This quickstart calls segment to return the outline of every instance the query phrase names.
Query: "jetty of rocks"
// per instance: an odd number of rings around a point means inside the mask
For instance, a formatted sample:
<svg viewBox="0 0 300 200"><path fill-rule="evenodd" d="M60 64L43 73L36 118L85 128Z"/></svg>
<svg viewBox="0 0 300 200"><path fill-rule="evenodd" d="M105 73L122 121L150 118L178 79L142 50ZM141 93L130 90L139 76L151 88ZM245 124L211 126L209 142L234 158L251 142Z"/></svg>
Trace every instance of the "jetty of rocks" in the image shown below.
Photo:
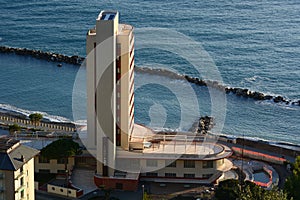
<svg viewBox="0 0 300 200"><path fill-rule="evenodd" d="M135 67L135 71L138 72L158 75L167 77L173 79L185 80L189 82L200 86L204 86L214 88L227 93L227 94L231 93L237 96L246 98L250 98L256 100L269 100L275 103L282 103L288 105L296 105L300 106L300 100L293 100L285 98L282 96L277 96L267 95L263 93L255 91L250 90L245 88L232 87L228 87L216 81L208 80L203 80L196 77L193 77L186 75L179 74L169 70L163 69L155 69L144 67ZM0 46L0 53L13 53L17 55L21 55L35 57L33 58L41 59L54 62L58 62L57 66L62 67L62 63L66 63L76 65L81 65L85 58L77 55L69 56L61 54L50 52L44 52L39 50L35 50L23 48L17 48L4 46Z"/></svg>
<svg viewBox="0 0 300 200"><path fill-rule="evenodd" d="M0 46L0 53L13 53L17 55L21 55L30 56L39 59L41 59L54 62L65 63L76 65L81 65L84 60L84 58L77 55L69 56L61 54L50 52L44 52L39 50L35 50L23 48L17 48L4 46ZM63 66L60 64L58 64L59 67Z"/></svg>

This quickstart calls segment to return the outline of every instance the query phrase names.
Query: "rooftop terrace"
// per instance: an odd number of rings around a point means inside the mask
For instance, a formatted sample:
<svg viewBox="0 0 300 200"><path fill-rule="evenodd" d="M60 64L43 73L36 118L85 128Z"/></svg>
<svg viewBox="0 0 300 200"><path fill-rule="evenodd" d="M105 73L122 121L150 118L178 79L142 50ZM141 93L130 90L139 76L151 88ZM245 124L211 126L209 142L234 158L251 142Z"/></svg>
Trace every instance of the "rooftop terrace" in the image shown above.
<svg viewBox="0 0 300 200"><path fill-rule="evenodd" d="M133 134L130 140L131 152L122 152L122 150L118 153L119 155L128 156L133 153L132 157L141 157L137 153L141 153L143 158L149 158L153 157L157 158L168 159L180 158L187 159L211 160L224 158L230 156L233 152L226 146L221 144L217 144L216 141L208 136L199 136L192 134L185 133L171 134L158 134L148 128L141 125L135 124Z"/></svg>

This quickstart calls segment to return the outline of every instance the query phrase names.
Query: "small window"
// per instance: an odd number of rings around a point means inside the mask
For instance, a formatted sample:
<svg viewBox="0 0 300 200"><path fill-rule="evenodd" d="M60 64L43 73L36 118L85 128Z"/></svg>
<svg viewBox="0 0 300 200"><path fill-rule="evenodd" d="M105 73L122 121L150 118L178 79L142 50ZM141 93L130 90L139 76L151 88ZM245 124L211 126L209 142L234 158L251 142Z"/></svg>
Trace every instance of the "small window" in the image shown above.
<svg viewBox="0 0 300 200"><path fill-rule="evenodd" d="M184 160L184 168L195 168L195 161L193 160Z"/></svg>
<svg viewBox="0 0 300 200"><path fill-rule="evenodd" d="M60 192L63 192L63 189L60 189Z"/></svg>
<svg viewBox="0 0 300 200"><path fill-rule="evenodd" d="M157 177L158 175L158 173L149 172L145 174L147 175L145 176L153 177Z"/></svg>
<svg viewBox="0 0 300 200"><path fill-rule="evenodd" d="M195 174L184 174L184 178L195 178Z"/></svg>
<svg viewBox="0 0 300 200"><path fill-rule="evenodd" d="M69 190L68 193L71 194L71 190Z"/></svg>
<svg viewBox="0 0 300 200"><path fill-rule="evenodd" d="M20 171L22 174L23 170L23 166L21 166Z"/></svg>
<svg viewBox="0 0 300 200"><path fill-rule="evenodd" d="M48 169L39 169L39 173L50 173L50 170Z"/></svg>
<svg viewBox="0 0 300 200"><path fill-rule="evenodd" d="M214 174L203 174L202 177L208 179Z"/></svg>
<svg viewBox="0 0 300 200"><path fill-rule="evenodd" d="M20 185L23 186L24 184L24 180L22 176L20 180Z"/></svg>
<svg viewBox="0 0 300 200"><path fill-rule="evenodd" d="M165 177L176 177L176 173L165 173Z"/></svg>
<svg viewBox="0 0 300 200"><path fill-rule="evenodd" d="M174 168L176 168L176 159L174 162L170 163L167 167Z"/></svg>
<svg viewBox="0 0 300 200"><path fill-rule="evenodd" d="M66 158L61 158L57 160L57 164L65 164L65 161L68 165L68 159Z"/></svg>
<svg viewBox="0 0 300 200"><path fill-rule="evenodd" d="M152 159L148 159L147 161L146 159L146 165L149 167L157 167L158 163L157 165L157 160Z"/></svg>
<svg viewBox="0 0 300 200"><path fill-rule="evenodd" d="M54 186L53 188L52 186L52 190L55 190Z"/></svg>
<svg viewBox="0 0 300 200"><path fill-rule="evenodd" d="M204 161L203 164L203 168L213 168L213 161Z"/></svg>
<svg viewBox="0 0 300 200"><path fill-rule="evenodd" d="M39 158L39 163L48 163L51 161L49 159L40 155Z"/></svg>
<svg viewBox="0 0 300 200"><path fill-rule="evenodd" d="M22 199L23 197L24 199L24 190L21 190L20 194Z"/></svg>

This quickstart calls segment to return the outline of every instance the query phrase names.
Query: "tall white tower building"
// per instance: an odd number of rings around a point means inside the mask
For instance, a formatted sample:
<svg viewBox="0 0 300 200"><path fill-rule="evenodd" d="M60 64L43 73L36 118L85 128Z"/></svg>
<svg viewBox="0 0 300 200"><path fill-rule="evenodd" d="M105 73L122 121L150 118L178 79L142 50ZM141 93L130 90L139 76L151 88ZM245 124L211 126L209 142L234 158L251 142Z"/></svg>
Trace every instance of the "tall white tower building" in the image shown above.
<svg viewBox="0 0 300 200"><path fill-rule="evenodd" d="M97 18L95 27L88 31L86 45L87 57L86 61L87 69L87 114L88 150L94 150L97 160L97 171L94 177L95 185L109 189L136 190L139 185L139 180L153 182L161 186L173 187L174 183L181 184L182 188L191 187L197 187L201 184L208 184L217 183L219 179L223 177L223 173L231 169L232 163L227 159L233 152L224 145L206 142L204 136L180 133L172 135L168 134L157 134L150 129L142 125L134 124L134 44L133 27L129 25L119 24L119 13L115 11L102 11Z"/></svg>
<svg viewBox="0 0 300 200"><path fill-rule="evenodd" d="M96 150L97 158L98 162L97 167L97 173L104 176L111 176L114 172L113 168L107 166L114 166L117 146L121 146L124 150L129 150L129 139L132 134L134 125L134 42L133 27L126 24L119 24L119 13L116 11L102 11L99 15L96 21L96 26L92 29L88 31L86 43L87 60L86 64L87 68L87 100L88 136L88 144Z"/></svg>

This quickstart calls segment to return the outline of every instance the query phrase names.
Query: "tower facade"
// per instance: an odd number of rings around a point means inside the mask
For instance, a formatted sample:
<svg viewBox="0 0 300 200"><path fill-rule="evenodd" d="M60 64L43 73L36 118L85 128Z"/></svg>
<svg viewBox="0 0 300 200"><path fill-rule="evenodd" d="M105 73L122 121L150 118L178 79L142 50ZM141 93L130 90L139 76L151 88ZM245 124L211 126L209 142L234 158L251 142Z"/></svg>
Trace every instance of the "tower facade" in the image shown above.
<svg viewBox="0 0 300 200"><path fill-rule="evenodd" d="M94 149L96 153L98 162L97 167L97 174L105 176L111 176L114 172L113 168L115 160L117 146L121 146L125 150L129 150L129 141L133 131L134 123L134 42L133 27L126 24L119 24L119 13L116 11L101 11L96 21L96 26L88 31L87 35L86 46L87 57L86 61L87 77L87 119L88 145L90 149Z"/></svg>

